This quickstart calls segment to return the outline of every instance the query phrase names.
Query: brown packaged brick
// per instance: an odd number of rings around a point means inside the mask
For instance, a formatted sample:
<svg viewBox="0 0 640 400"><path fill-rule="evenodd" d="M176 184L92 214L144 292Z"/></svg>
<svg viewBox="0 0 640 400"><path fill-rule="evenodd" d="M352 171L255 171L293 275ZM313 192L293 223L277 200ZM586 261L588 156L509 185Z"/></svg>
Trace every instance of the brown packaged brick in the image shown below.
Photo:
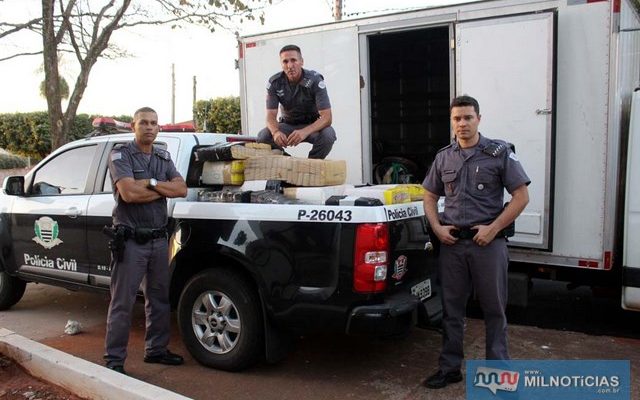
<svg viewBox="0 0 640 400"><path fill-rule="evenodd" d="M208 161L204 162L202 172L201 180L203 184L214 184L237 185L241 185L244 181L244 176L243 174L245 161L241 160L236 160L232 161Z"/></svg>
<svg viewBox="0 0 640 400"><path fill-rule="evenodd" d="M245 159L250 157L263 156L268 156L276 154L282 154L282 151L277 149L272 150L270 144L247 142L223 142L196 149L196 161L227 161L235 159Z"/></svg>
<svg viewBox="0 0 640 400"><path fill-rule="evenodd" d="M284 180L288 183L298 186L327 186L344 184L346 180L346 162L343 160L324 160L300 158L281 156L272 156L268 157L253 157L245 161L245 180L267 180L271 179L280 180Z"/></svg>

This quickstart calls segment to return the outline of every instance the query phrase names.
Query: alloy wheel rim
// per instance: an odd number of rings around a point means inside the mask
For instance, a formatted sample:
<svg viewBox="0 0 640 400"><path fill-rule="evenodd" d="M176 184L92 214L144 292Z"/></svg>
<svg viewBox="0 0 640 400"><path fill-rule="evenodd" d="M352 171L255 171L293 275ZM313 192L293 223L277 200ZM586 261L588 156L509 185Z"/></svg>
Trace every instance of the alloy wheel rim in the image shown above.
<svg viewBox="0 0 640 400"><path fill-rule="evenodd" d="M229 352L234 349L238 342L241 332L241 323L240 316L236 307L232 300L222 292L211 290L203 293L198 297L194 303L192 311L192 328L198 340L203 347L210 352L216 354L224 354Z"/></svg>

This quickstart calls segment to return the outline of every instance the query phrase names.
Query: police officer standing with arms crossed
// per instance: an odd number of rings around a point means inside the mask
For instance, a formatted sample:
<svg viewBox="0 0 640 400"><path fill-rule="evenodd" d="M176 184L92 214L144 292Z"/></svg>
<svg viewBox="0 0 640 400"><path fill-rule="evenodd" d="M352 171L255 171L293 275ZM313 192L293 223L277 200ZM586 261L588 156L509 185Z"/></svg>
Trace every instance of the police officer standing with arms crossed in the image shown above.
<svg viewBox="0 0 640 400"><path fill-rule="evenodd" d="M267 111L266 122L268 126L259 132L257 142L270 144L280 149L290 146L296 146L302 142L310 142L313 146L307 157L317 159L323 159L329 154L336 139L336 133L331 126L332 120L331 107L323 76L314 71L303 69L304 61L299 47L295 45L286 45L280 51L280 61L283 71L274 75L269 79L266 104ZM278 107L280 103L282 110L280 122L277 121Z"/></svg>
<svg viewBox="0 0 640 400"><path fill-rule="evenodd" d="M144 107L135 112L132 125L135 135L134 141L114 147L110 155L109 166L116 204L113 211L112 251L111 276L111 300L108 314L104 357L107 367L125 374L124 366L131 323L131 315L137 292L142 281L145 299L146 330L144 362L177 365L183 364L183 358L167 350L170 334L169 276L167 229L167 198L185 197L187 193L186 184L176 169L168 152L153 145L159 130L157 113L152 108Z"/></svg>
<svg viewBox="0 0 640 400"><path fill-rule="evenodd" d="M505 238L511 235L506 228L516 219L529 201L527 185L531 183L519 161L506 142L488 139L478 132L480 117L478 102L469 95L454 98L450 107L451 124L457 141L439 151L423 183L425 189L424 202L425 213L431 227L441 243L439 259L439 268L444 316L443 321L443 345L439 361L439 370L422 382L426 387L436 389L463 380L460 370L463 357L464 322L467 302L472 288L475 292L484 315L486 334L486 359L497 360L509 360L506 319L508 251ZM438 214L437 203L440 196L445 196L445 207L442 215ZM503 209L503 194L505 188L513 197Z"/></svg>

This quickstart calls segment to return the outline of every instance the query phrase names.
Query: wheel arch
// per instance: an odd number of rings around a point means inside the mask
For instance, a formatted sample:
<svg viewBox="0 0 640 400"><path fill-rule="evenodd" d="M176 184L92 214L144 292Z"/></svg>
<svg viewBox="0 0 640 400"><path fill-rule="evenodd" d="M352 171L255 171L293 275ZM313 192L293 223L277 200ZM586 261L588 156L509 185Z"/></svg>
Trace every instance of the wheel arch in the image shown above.
<svg viewBox="0 0 640 400"><path fill-rule="evenodd" d="M243 257L238 253L220 246L216 246L218 247L199 251L187 248L177 253L170 263L171 278L170 287L170 300L172 307L177 306L180 295L186 284L189 280L198 273L206 269L213 268L224 268L239 275L252 285L253 290L257 292L264 309L263 284L259 275L255 270L250 261Z"/></svg>

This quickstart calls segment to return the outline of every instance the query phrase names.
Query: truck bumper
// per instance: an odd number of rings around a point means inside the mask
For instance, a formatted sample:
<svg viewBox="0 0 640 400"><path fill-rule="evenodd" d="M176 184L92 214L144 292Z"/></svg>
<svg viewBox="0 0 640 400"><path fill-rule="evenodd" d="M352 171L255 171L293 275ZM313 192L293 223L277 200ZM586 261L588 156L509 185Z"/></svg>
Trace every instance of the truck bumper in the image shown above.
<svg viewBox="0 0 640 400"><path fill-rule="evenodd" d="M397 293L387 298L384 303L380 304L359 306L352 309L347 322L346 329L346 334L362 334L378 336L401 334L408 330L414 320L414 314L423 304L418 298L408 293Z"/></svg>

